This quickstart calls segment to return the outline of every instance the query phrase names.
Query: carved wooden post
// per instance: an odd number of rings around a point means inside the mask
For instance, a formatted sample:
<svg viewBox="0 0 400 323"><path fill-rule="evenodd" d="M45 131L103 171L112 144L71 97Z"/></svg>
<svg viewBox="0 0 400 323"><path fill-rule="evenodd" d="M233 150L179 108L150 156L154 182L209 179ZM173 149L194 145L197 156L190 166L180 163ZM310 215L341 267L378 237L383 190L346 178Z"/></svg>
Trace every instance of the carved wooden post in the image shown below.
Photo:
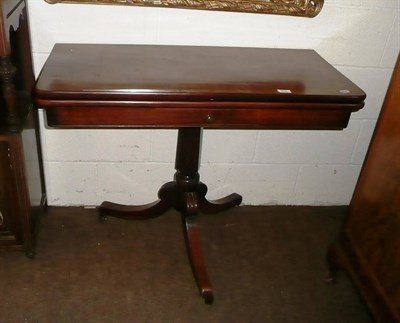
<svg viewBox="0 0 400 323"><path fill-rule="evenodd" d="M1 109L5 109L6 119L7 124L11 126L11 130L18 124L19 119L17 111L16 96L14 81L16 70L15 66L11 63L10 56L9 36L9 32L8 28L0 28L0 36L1 40L0 45L0 79L2 98L2 104ZM3 12L0 6L0 26L7 26L7 24L4 24L4 17Z"/></svg>
<svg viewBox="0 0 400 323"><path fill-rule="evenodd" d="M17 125L19 121L17 110L16 99L16 94L14 84L14 80L16 69L12 64L9 56L5 55L0 57L0 77L2 94L5 107L6 111L6 121L11 127Z"/></svg>

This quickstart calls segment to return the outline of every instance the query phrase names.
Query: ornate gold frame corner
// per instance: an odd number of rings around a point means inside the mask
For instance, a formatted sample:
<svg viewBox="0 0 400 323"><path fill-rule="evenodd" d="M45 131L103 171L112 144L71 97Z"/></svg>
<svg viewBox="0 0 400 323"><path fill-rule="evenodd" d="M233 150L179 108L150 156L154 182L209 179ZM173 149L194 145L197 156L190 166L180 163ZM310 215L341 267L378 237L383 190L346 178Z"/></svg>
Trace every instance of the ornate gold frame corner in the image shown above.
<svg viewBox="0 0 400 323"><path fill-rule="evenodd" d="M322 9L325 0L44 0L50 4L60 3L95 4L124 5L155 7L162 7L186 9L211 10L241 12L251 13L274 14L307 17L316 17Z"/></svg>

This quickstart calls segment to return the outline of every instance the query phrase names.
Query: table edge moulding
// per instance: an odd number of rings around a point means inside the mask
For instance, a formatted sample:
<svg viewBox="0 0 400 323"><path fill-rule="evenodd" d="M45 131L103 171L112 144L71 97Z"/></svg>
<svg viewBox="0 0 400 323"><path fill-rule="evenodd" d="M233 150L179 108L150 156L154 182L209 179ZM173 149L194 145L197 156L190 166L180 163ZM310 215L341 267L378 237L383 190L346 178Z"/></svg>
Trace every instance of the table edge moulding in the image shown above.
<svg viewBox="0 0 400 323"><path fill-rule="evenodd" d="M186 244L192 269L201 294L207 304L213 302L213 291L206 268L201 248L200 234L196 222L197 213L216 213L240 204L243 198L235 193L215 201L206 200L207 186L200 181L199 171L202 129L285 129L340 130L347 126L351 113L362 108L366 94L312 50L186 46L71 44L56 44L49 56L37 81L35 93L37 107L44 109L47 126L55 128L78 128L93 129L116 128L178 128L178 134L174 179L160 188L157 201L143 206L127 206L105 201L98 208L101 220L111 216L132 220L147 219L161 215L170 208L174 208L182 214Z"/></svg>

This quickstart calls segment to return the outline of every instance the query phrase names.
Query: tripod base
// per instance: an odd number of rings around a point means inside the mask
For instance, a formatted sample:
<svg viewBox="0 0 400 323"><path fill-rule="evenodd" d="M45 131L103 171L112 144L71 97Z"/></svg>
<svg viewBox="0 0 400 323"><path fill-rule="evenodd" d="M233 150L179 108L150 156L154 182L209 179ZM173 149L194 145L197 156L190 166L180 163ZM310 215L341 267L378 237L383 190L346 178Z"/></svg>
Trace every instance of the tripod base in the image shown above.
<svg viewBox="0 0 400 323"><path fill-rule="evenodd" d="M198 213L217 213L231 208L240 204L242 200L241 196L235 193L231 194L227 197L212 201L206 200L207 187L204 183L200 182L198 172L201 147L201 128L180 128L178 135L178 142L175 166L176 170L174 181L164 184L160 189L158 193L159 199L155 202L139 206L130 206L118 204L110 202L103 202L98 209L99 211L100 220L104 221L108 216L112 216L128 220L144 220L160 216L173 207L181 213L187 250L192 270L201 295L207 304L213 303L213 292L206 268L201 246L200 233L196 221Z"/></svg>

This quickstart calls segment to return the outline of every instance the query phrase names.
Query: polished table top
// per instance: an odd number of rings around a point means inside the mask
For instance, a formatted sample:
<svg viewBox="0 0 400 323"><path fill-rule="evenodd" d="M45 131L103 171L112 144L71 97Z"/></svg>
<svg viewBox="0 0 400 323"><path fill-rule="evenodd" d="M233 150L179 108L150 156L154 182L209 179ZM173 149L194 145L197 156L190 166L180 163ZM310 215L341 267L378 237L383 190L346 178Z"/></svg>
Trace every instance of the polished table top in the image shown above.
<svg viewBox="0 0 400 323"><path fill-rule="evenodd" d="M350 113L363 107L365 93L312 50L185 46L72 44L55 44L37 82L35 95L38 106L46 109L49 125L59 127L185 127L198 126L210 128L316 129L340 129L346 127Z"/></svg>

